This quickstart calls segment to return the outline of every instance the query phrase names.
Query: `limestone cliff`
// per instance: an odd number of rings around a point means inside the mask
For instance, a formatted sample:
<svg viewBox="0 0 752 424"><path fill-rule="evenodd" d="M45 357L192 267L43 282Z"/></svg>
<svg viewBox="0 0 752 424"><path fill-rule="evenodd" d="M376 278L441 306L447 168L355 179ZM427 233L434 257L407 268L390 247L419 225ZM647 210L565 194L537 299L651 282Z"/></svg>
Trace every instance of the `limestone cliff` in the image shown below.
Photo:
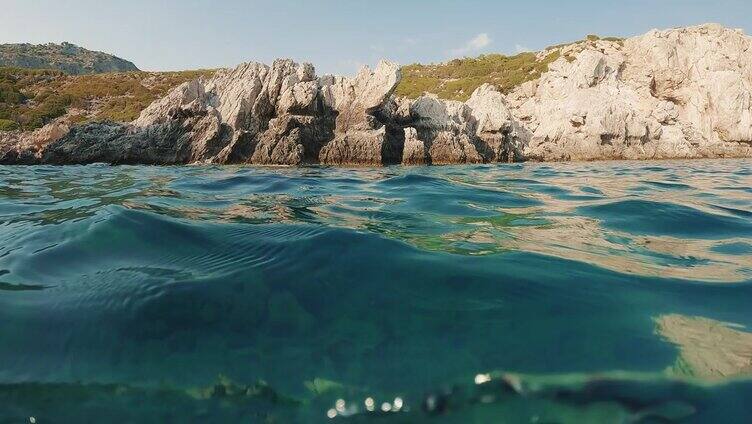
<svg viewBox="0 0 752 424"><path fill-rule="evenodd" d="M575 60L559 59L539 80L527 83L510 93L508 100L514 116L521 120L531 135L524 148L525 158L540 160L571 160L729 157L752 156L752 125L750 104L752 83L752 40L740 31L727 29L717 25L704 25L695 27L652 32L620 42L600 40L571 47L572 51L564 52Z"/></svg>
<svg viewBox="0 0 752 424"><path fill-rule="evenodd" d="M354 77L316 76L313 66L282 59L270 65L250 63L181 85L149 107L132 124L94 123L76 127L0 137L0 163L240 163L294 165L313 163L339 165L440 164L538 160L543 161L576 160L724 157L752 157L752 39L739 31L713 25L704 26L658 31L625 40L592 40L556 48L559 56L538 79L524 83L505 94L489 84L479 87L466 102L442 100L429 93L414 100L393 95L401 77L398 65L383 60L374 70L365 68ZM551 50L540 53L541 57L551 57Z"/></svg>

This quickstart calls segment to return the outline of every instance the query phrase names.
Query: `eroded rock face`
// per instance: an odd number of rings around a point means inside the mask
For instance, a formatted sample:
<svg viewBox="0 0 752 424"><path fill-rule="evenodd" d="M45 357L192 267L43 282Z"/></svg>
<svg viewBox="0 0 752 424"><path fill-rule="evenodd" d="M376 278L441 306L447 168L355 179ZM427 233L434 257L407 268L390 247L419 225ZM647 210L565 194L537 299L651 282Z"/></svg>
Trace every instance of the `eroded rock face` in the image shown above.
<svg viewBox="0 0 752 424"><path fill-rule="evenodd" d="M482 163L483 159L476 148L474 133L477 124L471 113L470 108L463 103L455 101L443 101L432 95L426 95L412 102L410 106L410 125L416 129L418 139L422 141L426 147L431 164L476 163Z"/></svg>
<svg viewBox="0 0 752 424"><path fill-rule="evenodd" d="M216 73L212 78L187 82L146 108L132 124L101 123L29 133L0 133L0 163L84 163L95 162L164 164L183 163L248 163L270 165L296 165L312 163L353 166L477 163L537 160L651 159L717 157L752 157L752 38L714 24L655 32L623 41L591 40L561 48L560 56L538 80L525 83L505 95L491 84L478 87L467 102L447 101L428 94L413 100L393 96L401 77L398 65L383 60L374 70L363 68L355 77L317 76L312 65L277 59L271 66L252 62Z"/></svg>
<svg viewBox="0 0 752 424"><path fill-rule="evenodd" d="M364 67L353 79L340 77L326 76L319 80L321 97L324 108L331 110L335 114L335 137L322 148L319 157L320 163L335 165L383 165L399 163L401 160L404 137L397 125L379 115L399 83L401 76L398 65L390 62L382 61L373 72Z"/></svg>
<svg viewBox="0 0 752 424"><path fill-rule="evenodd" d="M529 143L530 134L526 127L514 117L508 107L505 96L490 84L484 84L477 89L466 103L473 118L477 121L476 134L484 145L486 159L491 162L510 162L522 160L524 147Z"/></svg>
<svg viewBox="0 0 752 424"><path fill-rule="evenodd" d="M68 134L57 141L48 145L41 155L41 162L53 164L81 164L94 163L129 164L181 164L190 162L192 148L186 130L176 124L151 127L141 132L131 132L127 126L118 123L104 122L84 125L72 128Z"/></svg>

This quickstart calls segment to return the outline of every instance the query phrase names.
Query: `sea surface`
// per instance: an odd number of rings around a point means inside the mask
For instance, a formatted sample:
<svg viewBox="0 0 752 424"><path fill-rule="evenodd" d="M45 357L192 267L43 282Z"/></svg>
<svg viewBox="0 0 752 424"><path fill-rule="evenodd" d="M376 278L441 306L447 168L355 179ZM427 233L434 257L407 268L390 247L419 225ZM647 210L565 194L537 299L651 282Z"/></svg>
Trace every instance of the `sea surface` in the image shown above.
<svg viewBox="0 0 752 424"><path fill-rule="evenodd" d="M302 422L455 423L750 422L752 411L752 341L752 160L700 160L345 169L320 167L280 168L218 166L152 167L130 166L0 166L0 423Z"/></svg>

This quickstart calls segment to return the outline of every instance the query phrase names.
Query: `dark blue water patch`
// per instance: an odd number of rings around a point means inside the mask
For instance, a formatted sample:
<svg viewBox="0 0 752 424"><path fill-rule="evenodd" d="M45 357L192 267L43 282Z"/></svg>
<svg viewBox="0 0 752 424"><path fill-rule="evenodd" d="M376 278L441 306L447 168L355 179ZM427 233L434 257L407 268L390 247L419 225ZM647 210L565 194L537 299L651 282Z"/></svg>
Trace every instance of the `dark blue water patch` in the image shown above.
<svg viewBox="0 0 752 424"><path fill-rule="evenodd" d="M379 185L391 188L400 188L437 186L442 187L446 186L446 181L440 178L414 173L408 173L404 175L396 176L379 181Z"/></svg>
<svg viewBox="0 0 752 424"><path fill-rule="evenodd" d="M752 244L743 242L735 242L733 243L724 243L715 245L711 250L714 252L730 255L740 256L747 255L752 255Z"/></svg>
<svg viewBox="0 0 752 424"><path fill-rule="evenodd" d="M647 184L661 189L676 190L687 190L692 188L685 184L673 182L665 181L649 181L645 183Z"/></svg>
<svg viewBox="0 0 752 424"><path fill-rule="evenodd" d="M0 291L32 291L43 290L47 288L47 287L39 285L28 284L16 283L9 283L0 281Z"/></svg>
<svg viewBox="0 0 752 424"><path fill-rule="evenodd" d="M541 202L515 193L478 187L464 184L458 184L441 178L431 177L423 175L409 174L404 176L391 178L377 183L386 191L385 195L405 200L396 207L414 213L428 213L452 216L486 216L494 214L494 210L484 210L475 206L498 208L516 208L540 205Z"/></svg>
<svg viewBox="0 0 752 424"><path fill-rule="evenodd" d="M212 227L142 211L112 207L101 222L69 223L65 233L76 234L50 248L39 250L24 260L22 266L16 268L15 272L30 280L38 278L53 279L103 269L120 268L126 266L161 266L167 264L173 267L196 270L208 275L236 266L248 266L268 260L285 260L278 250L279 243L272 240L285 241L287 237L297 241L317 234L317 227L282 226L274 232L272 238L260 227L228 227L229 234L220 238L220 233L212 233ZM255 242L250 246L244 241L251 239Z"/></svg>
<svg viewBox="0 0 752 424"><path fill-rule="evenodd" d="M752 221L752 210L743 210L741 209L718 205L710 205L714 208L726 213L742 218Z"/></svg>
<svg viewBox="0 0 752 424"><path fill-rule="evenodd" d="M603 196L604 194L601 190L597 189L598 188L583 186L585 187L580 187L580 190L583 192L600 196Z"/></svg>
<svg viewBox="0 0 752 424"><path fill-rule="evenodd" d="M637 234L641 234L714 239L752 235L752 221L724 214L712 214L690 207L672 203L641 200L626 200L597 205L577 207L578 213L599 219L604 226L611 229Z"/></svg>
<svg viewBox="0 0 752 424"><path fill-rule="evenodd" d="M246 172L242 172L235 175L223 177L215 180L204 181L198 182L190 180L177 182L171 185L172 188L180 190L187 190L203 192L225 192L229 190L236 190L240 193L246 192L271 193L282 192L292 187L290 180L287 178L270 175L254 175Z"/></svg>
<svg viewBox="0 0 752 424"><path fill-rule="evenodd" d="M603 196L595 196L579 194L568 193L564 194L554 195L555 199L570 201L580 202L595 201L603 199Z"/></svg>
<svg viewBox="0 0 752 424"><path fill-rule="evenodd" d="M655 166L643 166L645 167L641 167L641 170L645 172L664 172L669 170L671 169L667 167Z"/></svg>

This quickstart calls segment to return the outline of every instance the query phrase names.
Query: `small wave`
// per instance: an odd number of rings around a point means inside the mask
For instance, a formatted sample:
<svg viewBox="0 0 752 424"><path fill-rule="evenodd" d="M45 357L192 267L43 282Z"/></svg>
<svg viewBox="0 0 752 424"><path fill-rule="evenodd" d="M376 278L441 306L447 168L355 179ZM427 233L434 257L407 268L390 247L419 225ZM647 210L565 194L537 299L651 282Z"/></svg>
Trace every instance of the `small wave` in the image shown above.
<svg viewBox="0 0 752 424"><path fill-rule="evenodd" d="M578 213L597 218L607 227L636 234L666 235L679 237L720 238L732 236L752 236L752 222L727 215L711 214L694 208L673 203L642 200L625 200L590 206L584 206L577 209Z"/></svg>

